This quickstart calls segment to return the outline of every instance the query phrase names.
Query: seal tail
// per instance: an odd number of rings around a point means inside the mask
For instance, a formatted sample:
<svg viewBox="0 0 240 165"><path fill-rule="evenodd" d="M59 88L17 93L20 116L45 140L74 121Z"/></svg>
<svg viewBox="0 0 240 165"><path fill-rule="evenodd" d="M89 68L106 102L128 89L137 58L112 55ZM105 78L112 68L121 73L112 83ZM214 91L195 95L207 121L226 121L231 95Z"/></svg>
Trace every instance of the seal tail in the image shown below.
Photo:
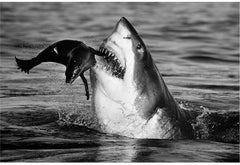
<svg viewBox="0 0 240 165"><path fill-rule="evenodd" d="M37 65L39 64L37 63L35 58L34 58L30 60L24 60L18 59L16 56L15 58L16 62L19 70L20 68L22 72L23 70L25 73L29 73L29 69L30 70Z"/></svg>

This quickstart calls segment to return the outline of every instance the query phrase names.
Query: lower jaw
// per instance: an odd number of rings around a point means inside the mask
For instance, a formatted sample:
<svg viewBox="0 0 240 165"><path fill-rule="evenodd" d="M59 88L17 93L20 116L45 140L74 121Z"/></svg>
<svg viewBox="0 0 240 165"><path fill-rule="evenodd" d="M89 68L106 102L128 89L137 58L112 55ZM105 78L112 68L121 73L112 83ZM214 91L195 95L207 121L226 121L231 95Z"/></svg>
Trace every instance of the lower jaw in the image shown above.
<svg viewBox="0 0 240 165"><path fill-rule="evenodd" d="M96 57L96 62L93 68L96 72L103 72L109 75L110 76L117 78L118 78L122 79L120 75L120 78L117 73L117 75L113 75L113 73L116 73L110 68L111 66L106 63L104 59L98 57L97 59Z"/></svg>
<svg viewBox="0 0 240 165"><path fill-rule="evenodd" d="M112 72L107 69L107 65L100 63L97 62L94 66L93 69L98 72L103 72L111 76L112 74Z"/></svg>

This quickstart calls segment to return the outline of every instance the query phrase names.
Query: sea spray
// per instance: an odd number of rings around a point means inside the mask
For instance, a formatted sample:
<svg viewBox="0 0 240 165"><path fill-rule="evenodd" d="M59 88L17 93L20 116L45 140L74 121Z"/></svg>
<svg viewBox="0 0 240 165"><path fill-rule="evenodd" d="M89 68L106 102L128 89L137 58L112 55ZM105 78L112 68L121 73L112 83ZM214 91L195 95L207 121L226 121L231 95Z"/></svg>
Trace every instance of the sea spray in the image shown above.
<svg viewBox="0 0 240 165"><path fill-rule="evenodd" d="M239 112L234 112L222 113L210 111L209 110L208 108L201 106L202 109L203 107L203 112L198 116L197 116L195 120L192 124L194 131L195 137L198 139L210 140L224 142L235 143L239 143Z"/></svg>

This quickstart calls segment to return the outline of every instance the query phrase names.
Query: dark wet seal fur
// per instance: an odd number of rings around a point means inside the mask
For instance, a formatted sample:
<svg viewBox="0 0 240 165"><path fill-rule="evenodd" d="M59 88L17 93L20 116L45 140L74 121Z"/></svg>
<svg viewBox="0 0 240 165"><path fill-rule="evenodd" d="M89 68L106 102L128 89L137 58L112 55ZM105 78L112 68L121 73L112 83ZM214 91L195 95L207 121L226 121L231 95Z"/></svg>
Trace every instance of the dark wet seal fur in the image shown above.
<svg viewBox="0 0 240 165"><path fill-rule="evenodd" d="M95 65L96 61L94 57L95 54L99 54L92 48L87 46L83 43L79 41L73 40L63 40L55 43L51 45L42 51L35 57L29 60L25 60L19 59L16 56L15 58L18 68L22 71L28 74L30 70L36 66L44 62L54 62L62 64L66 66L65 77L66 75L66 83L72 83L76 80L79 75L84 83L87 99L88 101L89 97L89 93L87 80L84 76L84 72L89 69L93 66Z"/></svg>

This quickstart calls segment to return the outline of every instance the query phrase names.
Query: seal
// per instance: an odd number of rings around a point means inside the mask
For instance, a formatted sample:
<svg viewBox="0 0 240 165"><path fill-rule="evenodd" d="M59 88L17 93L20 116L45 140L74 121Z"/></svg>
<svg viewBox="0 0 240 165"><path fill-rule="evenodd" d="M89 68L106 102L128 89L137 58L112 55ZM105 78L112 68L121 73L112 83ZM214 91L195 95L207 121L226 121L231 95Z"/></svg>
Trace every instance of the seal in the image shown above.
<svg viewBox="0 0 240 165"><path fill-rule="evenodd" d="M99 120L102 131L109 133L135 138L177 139L193 138L193 131L191 125L189 124L186 112L181 109L169 91L151 56L150 52L145 45L143 41L134 28L128 21L126 18L122 17L115 27L112 33L103 42L99 47L99 51L103 56L96 56L96 65L90 69L90 73L91 83L93 90L92 106Z"/></svg>
<svg viewBox="0 0 240 165"><path fill-rule="evenodd" d="M55 43L51 45L42 51L35 57L29 60L22 60L15 57L16 62L18 66L18 68L27 73L33 68L38 65L44 62L53 62L65 65L66 67L65 75L66 77L66 83L73 83L79 75L82 79L84 83L87 99L88 101L89 97L89 91L88 87L87 80L84 76L84 72L94 65L95 65L96 61L94 55L97 52L92 48L87 46L83 43L79 41L71 40L63 40Z"/></svg>

